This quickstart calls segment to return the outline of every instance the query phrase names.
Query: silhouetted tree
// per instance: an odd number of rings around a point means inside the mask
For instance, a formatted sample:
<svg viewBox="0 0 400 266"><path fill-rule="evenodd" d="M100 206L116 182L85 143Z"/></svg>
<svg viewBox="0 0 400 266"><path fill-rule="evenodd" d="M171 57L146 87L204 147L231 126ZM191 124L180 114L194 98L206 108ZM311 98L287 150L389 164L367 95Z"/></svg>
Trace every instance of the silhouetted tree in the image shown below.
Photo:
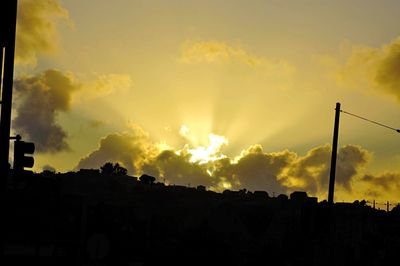
<svg viewBox="0 0 400 266"><path fill-rule="evenodd" d="M391 214L392 213L399 215L400 215L400 204L398 204L391 210Z"/></svg>
<svg viewBox="0 0 400 266"><path fill-rule="evenodd" d="M147 184L152 184L154 183L156 179L155 177L144 174L141 176L140 176L139 180L144 183Z"/></svg>
<svg viewBox="0 0 400 266"><path fill-rule="evenodd" d="M113 168L114 172L113 170L114 175L127 175L127 169L121 166L117 163L114 166L114 170Z"/></svg>
<svg viewBox="0 0 400 266"><path fill-rule="evenodd" d="M356 200L352 203L355 205L364 206L362 207L366 206L366 202L367 203L365 200L359 201L360 200Z"/></svg>
<svg viewBox="0 0 400 266"><path fill-rule="evenodd" d="M43 170L41 174L41 176L50 177L54 176L56 174L55 171L47 170Z"/></svg>
<svg viewBox="0 0 400 266"><path fill-rule="evenodd" d="M107 175L119 175L119 176L123 175L127 175L127 169L123 167L117 163L114 164L110 162L107 162L101 167L100 168L102 174Z"/></svg>
<svg viewBox="0 0 400 266"><path fill-rule="evenodd" d="M100 169L102 174L107 175L112 175L113 171L113 164L110 162L105 163L101 168L100 166Z"/></svg>

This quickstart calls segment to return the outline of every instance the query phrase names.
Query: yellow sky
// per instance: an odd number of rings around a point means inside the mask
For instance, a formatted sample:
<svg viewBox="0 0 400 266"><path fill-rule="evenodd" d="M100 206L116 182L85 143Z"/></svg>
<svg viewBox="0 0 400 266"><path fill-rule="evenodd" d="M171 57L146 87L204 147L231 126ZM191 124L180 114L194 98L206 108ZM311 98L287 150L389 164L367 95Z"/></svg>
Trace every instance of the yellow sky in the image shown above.
<svg viewBox="0 0 400 266"><path fill-rule="evenodd" d="M323 196L325 192L324 175L327 150L325 145L331 143L335 102L341 102L344 109L399 128L400 84L399 76L400 48L397 12L400 8L399 1L280 1L276 0L264 1L162 1L100 0L92 1L20 0L18 23L16 76L19 88L15 98L15 129L42 146L36 156L35 170L39 171L46 165L61 171L73 170L76 166L97 167L102 161L115 160L131 165L131 174L138 174L146 170L166 176L179 166L195 167L181 173L197 175L201 184L204 172L213 171L210 187L229 184L233 189L245 185L253 189L283 186L281 190L299 188L314 189L314 194ZM353 188L363 188L359 190L345 190L347 180L337 195L345 200L378 194L382 191L375 181L390 175L394 181L388 192L392 200L398 200L396 182L400 183L400 136L390 131L343 115L340 130L340 145L357 145L357 154L351 167L355 172L348 176ZM123 157L102 151L101 138L106 148L106 140L119 141L132 138L130 149ZM195 154L206 154L210 160L228 158L228 167L212 164L205 167L205 159L195 160ZM268 161L267 173L250 171L253 160ZM29 124L29 115L21 115L30 108L37 110L33 114L48 122ZM175 151L180 157L157 158L166 147ZM313 158L312 149L316 149L324 164ZM243 177L252 174L258 177L252 182ZM260 144L263 151L248 148ZM287 162L278 167L274 160ZM364 163L364 150L370 155ZM263 182L270 177L274 183ZM187 128L185 136L181 128ZM376 179L367 179L370 174ZM175 182L190 183L183 180Z"/></svg>

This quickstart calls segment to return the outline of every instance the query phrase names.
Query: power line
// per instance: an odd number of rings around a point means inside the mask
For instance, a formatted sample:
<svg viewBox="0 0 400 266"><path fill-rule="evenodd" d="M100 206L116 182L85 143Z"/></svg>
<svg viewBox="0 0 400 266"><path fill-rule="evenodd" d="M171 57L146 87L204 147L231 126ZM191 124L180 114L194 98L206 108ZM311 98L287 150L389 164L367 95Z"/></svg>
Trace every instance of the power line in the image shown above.
<svg viewBox="0 0 400 266"><path fill-rule="evenodd" d="M360 119L364 120L368 122L373 123L382 127L383 127L396 131L398 133L400 133L400 129L397 129L387 125L371 120L349 112L342 110L339 111L346 114L347 114L351 116L353 116Z"/></svg>

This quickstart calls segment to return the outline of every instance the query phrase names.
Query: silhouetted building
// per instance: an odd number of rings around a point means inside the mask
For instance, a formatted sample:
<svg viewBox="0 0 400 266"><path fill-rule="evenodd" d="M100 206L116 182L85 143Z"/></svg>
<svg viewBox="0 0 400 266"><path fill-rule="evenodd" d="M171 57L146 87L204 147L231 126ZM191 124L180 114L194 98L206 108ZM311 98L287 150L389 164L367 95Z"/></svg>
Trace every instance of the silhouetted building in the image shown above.
<svg viewBox="0 0 400 266"><path fill-rule="evenodd" d="M253 193L254 197L258 198L259 199L268 199L269 197L269 196L268 192L264 191L254 191Z"/></svg>
<svg viewBox="0 0 400 266"><path fill-rule="evenodd" d="M98 176L100 174L100 170L98 169L80 169L78 172L79 175L86 176Z"/></svg>
<svg viewBox="0 0 400 266"><path fill-rule="evenodd" d="M147 184L129 176L105 175L89 169L75 173L36 175L21 189L10 190L7 200L5 246L6 258L26 265L37 259L44 265L134 265L139 262L144 265L177 264L207 264L205 254L218 262L231 265L280 264L296 265L388 265L391 258L396 260L400 243L400 215L397 207L391 213L375 210L362 204L350 204L337 203L331 206L325 202L318 203L316 198L308 197L306 192L297 191L290 194L290 199L284 194L270 198L265 190L250 193L245 190L237 191L226 190L222 193L207 191L205 187L166 186L161 183Z"/></svg>
<svg viewBox="0 0 400 266"><path fill-rule="evenodd" d="M303 191L295 191L290 194L290 200L295 203L301 204L306 203L317 203L318 201L319 200L315 197L308 197L307 193Z"/></svg>
<svg viewBox="0 0 400 266"><path fill-rule="evenodd" d="M206 187L202 185L198 185L200 186L197 186L197 190L203 192L207 191L206 190Z"/></svg>

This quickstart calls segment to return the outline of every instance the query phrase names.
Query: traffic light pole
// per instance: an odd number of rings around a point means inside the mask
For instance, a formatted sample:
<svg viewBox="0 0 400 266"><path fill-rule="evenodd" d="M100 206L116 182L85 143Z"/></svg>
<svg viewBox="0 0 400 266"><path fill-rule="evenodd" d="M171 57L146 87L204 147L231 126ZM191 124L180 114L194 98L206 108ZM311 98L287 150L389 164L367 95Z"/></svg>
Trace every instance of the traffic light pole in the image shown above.
<svg viewBox="0 0 400 266"><path fill-rule="evenodd" d="M1 64L3 69L1 69L3 74L1 85L2 90L1 95L0 139L0 192L3 196L7 188L7 182L9 174L9 158L10 136L11 120L12 100L12 96L14 69L15 39L16 33L17 4L17 0L0 1L0 45L2 56Z"/></svg>
<svg viewBox="0 0 400 266"><path fill-rule="evenodd" d="M330 175L329 184L328 199L328 203L333 205L334 201L334 190L335 182L336 164L337 156L338 136L339 128L340 110L341 106L340 103L336 103L334 127L333 140L332 149L331 162Z"/></svg>

